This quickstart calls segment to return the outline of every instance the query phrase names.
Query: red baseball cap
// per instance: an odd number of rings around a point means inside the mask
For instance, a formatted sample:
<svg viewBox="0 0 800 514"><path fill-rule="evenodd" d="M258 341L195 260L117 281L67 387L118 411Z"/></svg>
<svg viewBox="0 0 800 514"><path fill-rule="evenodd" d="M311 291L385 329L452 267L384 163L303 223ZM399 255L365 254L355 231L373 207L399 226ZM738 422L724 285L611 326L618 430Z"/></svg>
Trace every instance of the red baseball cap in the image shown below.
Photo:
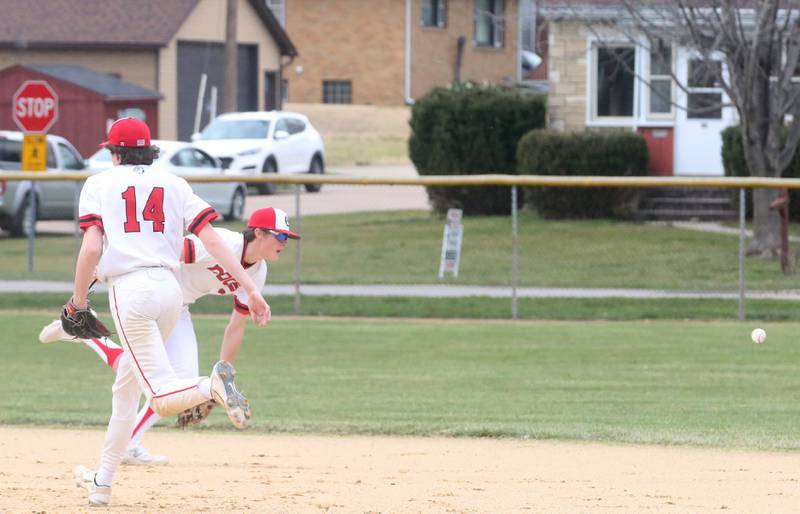
<svg viewBox="0 0 800 514"><path fill-rule="evenodd" d="M256 210L251 215L248 221L248 228L259 228L273 231L285 234L290 238L295 239L301 239L301 236L291 231L289 227L288 216L283 210L275 208L269 207Z"/></svg>
<svg viewBox="0 0 800 514"><path fill-rule="evenodd" d="M151 146L151 137L150 130L146 123L137 119L129 117L119 119L113 123L109 131L107 140L99 146L113 145L114 146L139 148Z"/></svg>

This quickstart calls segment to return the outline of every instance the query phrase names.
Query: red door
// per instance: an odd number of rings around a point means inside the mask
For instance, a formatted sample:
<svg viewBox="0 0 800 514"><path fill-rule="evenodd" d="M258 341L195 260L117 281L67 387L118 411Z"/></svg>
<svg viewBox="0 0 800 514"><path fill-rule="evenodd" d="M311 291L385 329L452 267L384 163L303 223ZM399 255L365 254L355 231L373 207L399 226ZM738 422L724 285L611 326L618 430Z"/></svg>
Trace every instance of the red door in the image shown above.
<svg viewBox="0 0 800 514"><path fill-rule="evenodd" d="M650 175L665 176L673 176L673 128L668 127L666 128L639 128L638 132L643 135L646 141L649 155L648 170Z"/></svg>

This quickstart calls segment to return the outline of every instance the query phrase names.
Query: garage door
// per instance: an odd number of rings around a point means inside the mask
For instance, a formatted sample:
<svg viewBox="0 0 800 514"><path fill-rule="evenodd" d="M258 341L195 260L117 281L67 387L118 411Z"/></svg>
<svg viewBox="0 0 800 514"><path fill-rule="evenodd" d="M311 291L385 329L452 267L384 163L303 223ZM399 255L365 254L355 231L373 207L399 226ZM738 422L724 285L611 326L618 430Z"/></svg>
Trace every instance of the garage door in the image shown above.
<svg viewBox="0 0 800 514"><path fill-rule="evenodd" d="M188 141L194 130L197 100L202 74L206 74L207 78L203 102L202 117L199 125L201 129L210 121L212 105L212 88L217 87L216 114L222 113L222 106L224 75L224 45L219 43L203 42L178 42L178 139ZM256 45L238 45L237 111L253 111L258 109L257 91L258 71L258 49Z"/></svg>

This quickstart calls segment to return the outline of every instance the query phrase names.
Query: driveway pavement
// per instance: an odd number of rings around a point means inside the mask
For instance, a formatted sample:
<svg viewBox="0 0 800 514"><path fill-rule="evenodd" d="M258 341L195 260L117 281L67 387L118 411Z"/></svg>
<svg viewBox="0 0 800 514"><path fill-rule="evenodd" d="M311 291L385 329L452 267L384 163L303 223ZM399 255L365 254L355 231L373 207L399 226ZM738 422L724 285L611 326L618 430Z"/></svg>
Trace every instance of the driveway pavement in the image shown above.
<svg viewBox="0 0 800 514"><path fill-rule="evenodd" d="M302 216L335 213L429 209L427 195L423 186L368 186L346 185L324 185L319 193L308 193L301 187L300 204ZM379 166L356 166L334 167L327 170L327 174L363 177L417 177L417 172L411 163L397 165ZM245 218L257 209L268 206L280 208L288 213L291 218L296 217L296 195L292 186L283 186L278 194L270 195L248 195L245 208ZM37 233L73 234L76 230L75 223L71 221L39 221L37 225Z"/></svg>
<svg viewBox="0 0 800 514"><path fill-rule="evenodd" d="M301 215L311 215L354 212L408 210L412 209L428 210L429 206L425 188L421 186L370 186L348 185L324 185L319 193L307 193L301 188L300 203ZM327 170L327 174L363 177L390 177L394 178L417 177L417 173L412 164L388 166L359 166L337 167ZM287 212L292 219L296 216L296 194L291 186L282 188L283 192L273 195L248 196L245 212L247 217L254 210L267 206L277 207Z"/></svg>

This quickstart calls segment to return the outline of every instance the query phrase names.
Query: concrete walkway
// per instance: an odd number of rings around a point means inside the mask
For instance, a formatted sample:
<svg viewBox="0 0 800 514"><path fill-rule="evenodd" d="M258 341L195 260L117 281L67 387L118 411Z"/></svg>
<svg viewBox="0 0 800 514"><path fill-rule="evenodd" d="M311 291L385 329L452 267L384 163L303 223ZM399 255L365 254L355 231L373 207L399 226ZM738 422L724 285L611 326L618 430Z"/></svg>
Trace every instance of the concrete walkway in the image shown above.
<svg viewBox="0 0 800 514"><path fill-rule="evenodd" d="M667 226L680 229L714 233L736 236L739 237L739 227L726 226L717 222L686 222L672 221L670 222L648 222L652 224ZM753 231L749 229L745 229L745 235L748 239L753 237ZM796 242L800 241L800 237L789 235L789 242Z"/></svg>
<svg viewBox="0 0 800 514"><path fill-rule="evenodd" d="M300 285L301 294L307 296L352 296L375 297L420 297L443 298L475 297L510 298L512 294L511 287L441 285L435 284L416 284L412 285ZM738 291L688 291L645 289L583 288L536 288L524 287L517 289L517 296L521 298L616 298L641 299L739 299ZM72 289L72 282L30 281L0 281L0 293L15 293L19 292L40 293L70 293ZM745 296L749 299L800 300L800 291L794 290L784 291L747 291ZM264 289L265 296L290 296L295 294L294 285L278 285L268 284ZM107 291L104 285L100 285L94 289L99 292Z"/></svg>

